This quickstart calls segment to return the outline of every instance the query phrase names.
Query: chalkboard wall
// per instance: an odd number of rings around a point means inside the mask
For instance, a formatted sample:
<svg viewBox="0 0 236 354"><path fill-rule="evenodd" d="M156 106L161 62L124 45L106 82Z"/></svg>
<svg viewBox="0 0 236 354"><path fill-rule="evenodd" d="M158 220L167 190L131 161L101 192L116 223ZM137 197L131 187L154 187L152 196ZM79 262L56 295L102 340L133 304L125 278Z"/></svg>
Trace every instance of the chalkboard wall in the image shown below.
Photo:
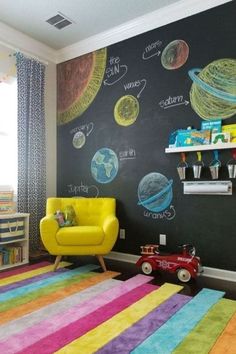
<svg viewBox="0 0 236 354"><path fill-rule="evenodd" d="M167 250L176 250L178 245L184 243L191 243L195 245L204 265L223 269L236 270L235 254L236 250L236 180L232 178L233 186L233 196L224 196L184 195L182 184L178 176L176 168L180 160L180 154L165 154L170 134L180 128L185 129L190 126L199 129L203 120L197 109L205 105L205 114L220 113L214 118L222 118L230 106L232 112L228 118L223 120L223 124L236 124L236 104L232 102L215 102L215 96L209 104L205 102L209 95L203 90L200 98L190 99L190 90L194 83L187 72L191 70L196 78L204 68L211 73L210 63L213 67L213 76L220 76L226 66L226 76L221 81L223 87L216 86L222 93L227 85L234 99L236 94L236 36L235 23L236 3L232 2L148 32L58 65L58 181L57 192L58 196L79 196L84 197L111 196L117 198L117 213L120 223L120 227L126 229L126 238L117 240L114 250L126 253L139 254L141 245L148 243L158 243L160 233L167 234ZM228 181L227 162L232 158L230 150L220 150L219 155L222 164L219 179ZM212 151L202 152L202 157L205 167L202 172L201 180L211 180L208 166L213 159ZM190 167L197 158L196 153L187 153L187 161ZM193 180L192 168L188 169L187 180Z"/></svg>

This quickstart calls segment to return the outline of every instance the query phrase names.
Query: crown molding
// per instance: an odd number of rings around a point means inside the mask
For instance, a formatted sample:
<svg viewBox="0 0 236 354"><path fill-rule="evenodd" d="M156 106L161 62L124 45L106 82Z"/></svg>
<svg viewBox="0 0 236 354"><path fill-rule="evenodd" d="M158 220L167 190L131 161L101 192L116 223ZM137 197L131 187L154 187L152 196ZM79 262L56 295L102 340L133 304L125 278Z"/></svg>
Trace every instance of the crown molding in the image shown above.
<svg viewBox="0 0 236 354"><path fill-rule="evenodd" d="M202 1L196 0L180 0L178 2L142 16L115 27L110 30L105 31L69 46L63 48L57 51L57 63L63 62L98 49L103 48L148 31L165 25L190 16L217 6L233 1L234 0L206 0Z"/></svg>
<svg viewBox="0 0 236 354"><path fill-rule="evenodd" d="M43 62L48 61L53 63L57 63L57 51L42 43L21 32L16 30L9 26L1 22L0 23L0 42L4 45L11 48L16 51L21 51L27 54L32 57L35 57Z"/></svg>
<svg viewBox="0 0 236 354"><path fill-rule="evenodd" d="M180 0L173 4L149 13L143 16L138 17L119 26L114 27L107 31L102 32L96 35L80 41L72 45L56 50L38 41L23 33L12 28L4 23L0 22L0 42L5 45L20 51L27 53L32 57L36 57L42 61L46 60L53 63L60 63L82 55L108 46L133 37L146 32L193 15L224 4L234 0L206 0L202 1L196 0Z"/></svg>

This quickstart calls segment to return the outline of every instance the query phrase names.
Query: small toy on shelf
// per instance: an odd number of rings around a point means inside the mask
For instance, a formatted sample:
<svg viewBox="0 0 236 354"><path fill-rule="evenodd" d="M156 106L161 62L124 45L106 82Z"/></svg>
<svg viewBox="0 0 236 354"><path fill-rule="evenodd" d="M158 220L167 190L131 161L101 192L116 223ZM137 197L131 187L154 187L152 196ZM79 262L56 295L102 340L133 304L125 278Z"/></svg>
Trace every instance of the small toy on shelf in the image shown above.
<svg viewBox="0 0 236 354"><path fill-rule="evenodd" d="M199 257L195 256L196 251L194 246L187 244L179 246L183 250L179 253L167 254L162 254L159 250L159 245L149 245L141 246L141 256L135 265L141 267L143 273L147 275L152 273L153 270L163 270L171 272L176 272L179 280L183 282L188 282L192 278L196 278L203 271L202 269L201 262Z"/></svg>

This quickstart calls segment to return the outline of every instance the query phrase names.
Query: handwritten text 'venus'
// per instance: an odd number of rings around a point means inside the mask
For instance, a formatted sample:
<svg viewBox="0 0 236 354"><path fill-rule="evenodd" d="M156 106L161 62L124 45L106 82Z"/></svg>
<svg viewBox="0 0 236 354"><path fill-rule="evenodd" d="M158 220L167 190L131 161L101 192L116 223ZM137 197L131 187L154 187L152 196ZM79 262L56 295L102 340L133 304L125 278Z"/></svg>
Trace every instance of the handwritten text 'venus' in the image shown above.
<svg viewBox="0 0 236 354"><path fill-rule="evenodd" d="M141 94L145 88L146 86L147 80L145 79L140 79L142 80L138 80L124 84L124 89L127 90L133 89L135 88L139 88L141 85L141 88L137 95L137 99L138 98L142 95Z"/></svg>

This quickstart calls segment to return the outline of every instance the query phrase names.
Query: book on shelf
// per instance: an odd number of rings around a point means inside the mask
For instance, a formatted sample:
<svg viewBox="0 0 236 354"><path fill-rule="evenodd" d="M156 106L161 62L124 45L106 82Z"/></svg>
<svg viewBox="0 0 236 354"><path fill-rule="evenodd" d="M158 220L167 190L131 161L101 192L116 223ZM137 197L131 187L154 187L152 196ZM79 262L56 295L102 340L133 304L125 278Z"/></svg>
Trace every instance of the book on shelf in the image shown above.
<svg viewBox="0 0 236 354"><path fill-rule="evenodd" d="M11 264L21 263L23 260L23 255L22 246L14 246L8 247L10 246L5 246L0 248L0 266L4 265Z"/></svg>

